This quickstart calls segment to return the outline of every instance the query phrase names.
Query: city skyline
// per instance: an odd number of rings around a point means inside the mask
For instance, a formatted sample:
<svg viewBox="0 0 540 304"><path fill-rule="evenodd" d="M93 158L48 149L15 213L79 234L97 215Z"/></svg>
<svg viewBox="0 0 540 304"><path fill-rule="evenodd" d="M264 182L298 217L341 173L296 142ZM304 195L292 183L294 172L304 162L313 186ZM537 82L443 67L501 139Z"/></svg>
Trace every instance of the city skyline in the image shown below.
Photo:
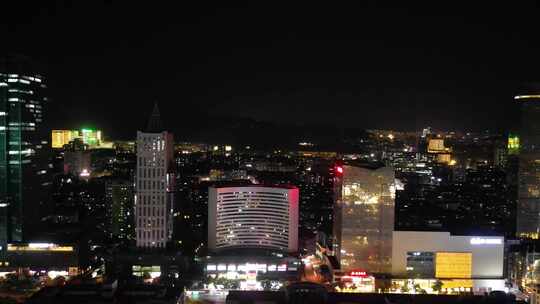
<svg viewBox="0 0 540 304"><path fill-rule="evenodd" d="M358 6L284 4L130 3L109 0L71 3L58 0L34 3L14 1L3 7L8 13L0 23L3 46L0 50L0 302L16 303L253 303L261 301L271 303L540 303L540 85L536 18L540 10L532 1L500 5L386 4L363 2Z"/></svg>

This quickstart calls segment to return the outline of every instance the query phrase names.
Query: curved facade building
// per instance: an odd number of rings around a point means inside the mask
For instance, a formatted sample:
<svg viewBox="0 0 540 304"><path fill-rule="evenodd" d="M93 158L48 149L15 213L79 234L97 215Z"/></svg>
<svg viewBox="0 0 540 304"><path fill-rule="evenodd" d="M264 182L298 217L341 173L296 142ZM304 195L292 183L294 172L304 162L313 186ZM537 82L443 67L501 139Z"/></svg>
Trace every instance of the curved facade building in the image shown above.
<svg viewBox="0 0 540 304"><path fill-rule="evenodd" d="M298 249L298 204L299 192L297 187L280 186L278 187L253 185L254 186L230 187L209 187L208 218L208 247L210 251L216 251L235 248L253 248L270 249L295 253Z"/></svg>

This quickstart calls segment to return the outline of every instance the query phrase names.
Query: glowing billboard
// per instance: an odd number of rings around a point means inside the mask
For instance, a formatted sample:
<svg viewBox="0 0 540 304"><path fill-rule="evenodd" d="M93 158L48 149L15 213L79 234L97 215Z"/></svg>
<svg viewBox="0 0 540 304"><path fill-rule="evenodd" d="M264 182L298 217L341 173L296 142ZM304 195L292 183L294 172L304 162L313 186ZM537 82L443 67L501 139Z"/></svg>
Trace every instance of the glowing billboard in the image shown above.
<svg viewBox="0 0 540 304"><path fill-rule="evenodd" d="M514 155L519 153L520 145L520 138L516 135L511 135L511 133L508 137L508 145L507 143L508 154Z"/></svg>
<svg viewBox="0 0 540 304"><path fill-rule="evenodd" d="M436 257L435 278L445 278L452 279L450 278L462 279L471 278L472 274L472 252L436 252Z"/></svg>

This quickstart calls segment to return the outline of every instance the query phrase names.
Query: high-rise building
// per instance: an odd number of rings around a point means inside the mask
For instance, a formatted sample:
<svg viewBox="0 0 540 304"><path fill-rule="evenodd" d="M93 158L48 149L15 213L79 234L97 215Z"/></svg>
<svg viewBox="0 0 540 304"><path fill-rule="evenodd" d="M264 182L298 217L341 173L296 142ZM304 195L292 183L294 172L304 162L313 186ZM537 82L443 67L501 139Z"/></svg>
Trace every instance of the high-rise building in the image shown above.
<svg viewBox="0 0 540 304"><path fill-rule="evenodd" d="M336 197L334 213L334 253L340 262L342 270L360 269L373 273L390 273L391 269L392 245L392 236L394 224L395 175L393 167L386 167L378 163L350 164L336 167Z"/></svg>
<svg viewBox="0 0 540 304"><path fill-rule="evenodd" d="M112 236L115 236L122 240L130 241L135 239L134 233L135 229L134 222L133 206L134 194L133 183L125 180L114 180L106 182L106 194L107 210L108 230Z"/></svg>
<svg viewBox="0 0 540 304"><path fill-rule="evenodd" d="M291 186L271 186L250 185L237 187L210 187L208 201L208 250L213 251L228 249L256 248L292 252L298 252L298 227L299 193L298 188Z"/></svg>
<svg viewBox="0 0 540 304"><path fill-rule="evenodd" d="M137 162L135 207L136 243L137 247L165 247L167 242L171 240L172 234L172 219L174 195L174 181L173 134L163 130L157 105L155 105L146 132L137 131Z"/></svg>
<svg viewBox="0 0 540 304"><path fill-rule="evenodd" d="M538 239L540 231L540 89L532 91L528 91L524 94L515 96L514 99L520 103L521 111L521 122L519 138L519 150L518 195L517 218L517 235L520 237Z"/></svg>
<svg viewBox="0 0 540 304"><path fill-rule="evenodd" d="M40 179L46 172L46 163L44 156L44 149L48 146L42 125L43 121L43 108L47 101L45 93L46 85L42 76L32 72L32 67L26 58L11 57L7 58L0 58L0 200L3 206L8 203L7 217L0 224L0 249L5 250L7 241L21 241L30 231L33 224L37 222L37 212L43 191L40 191L41 183Z"/></svg>

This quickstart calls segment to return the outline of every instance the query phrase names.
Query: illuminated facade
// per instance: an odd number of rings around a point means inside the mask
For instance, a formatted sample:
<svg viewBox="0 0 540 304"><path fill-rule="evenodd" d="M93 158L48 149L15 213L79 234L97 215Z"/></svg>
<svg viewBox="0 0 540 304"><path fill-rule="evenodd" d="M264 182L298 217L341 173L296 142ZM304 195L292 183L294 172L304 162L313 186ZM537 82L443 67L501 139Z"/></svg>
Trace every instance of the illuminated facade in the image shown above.
<svg viewBox="0 0 540 304"><path fill-rule="evenodd" d="M137 159L135 209L136 245L140 247L155 247L164 248L166 244L172 238L172 219L174 194L174 179L173 166L174 162L173 151L173 134L162 130L159 122L159 112L155 106L146 132L137 132Z"/></svg>
<svg viewBox="0 0 540 304"><path fill-rule="evenodd" d="M102 134L100 130L86 129L81 129L81 134L80 132L83 142L83 143L87 144L91 147L95 146L99 146L102 142Z"/></svg>
<svg viewBox="0 0 540 304"><path fill-rule="evenodd" d="M0 271L10 271L15 268L25 268L31 271L45 271L51 279L60 275L65 277L77 275L79 268L79 261L78 248L72 244L36 243L9 243L7 247L5 258L0 260Z"/></svg>
<svg viewBox="0 0 540 304"><path fill-rule="evenodd" d="M96 130L85 128L78 130L51 130L51 144L52 148L63 148L67 144L68 144L75 139L81 139L84 144L91 148L96 148L100 147L103 143L102 134L101 130Z"/></svg>
<svg viewBox="0 0 540 304"><path fill-rule="evenodd" d="M335 242L339 245L334 247L336 256L340 261L341 269L345 271L352 269L363 269L371 273L389 273L391 269L392 233L394 226L394 210L395 184L394 169L390 167L372 166L359 166L345 165L337 168L336 172L338 176L338 186L335 205L334 226Z"/></svg>
<svg viewBox="0 0 540 304"><path fill-rule="evenodd" d="M79 134L78 131L74 130L52 130L51 133L51 144L52 148L62 148L67 144L76 138L79 138Z"/></svg>
<svg viewBox="0 0 540 304"><path fill-rule="evenodd" d="M0 229L0 250L5 252L8 241L23 241L23 232L28 233L35 222L35 210L42 199L40 190L41 182L40 178L46 173L46 160L43 151L47 144L46 138L42 128L43 108L47 101L44 93L46 86L42 77L32 73L27 73L24 61L18 62L8 60L0 62L0 200L2 204L2 209L7 208L6 212L2 211L2 217Z"/></svg>
<svg viewBox="0 0 540 304"><path fill-rule="evenodd" d="M68 245L61 245L50 243L25 243L21 244L8 244L7 251L22 252L73 252L75 247Z"/></svg>
<svg viewBox="0 0 540 304"><path fill-rule="evenodd" d="M295 187L271 187L252 185L254 186L209 188L208 211L208 248L212 251L234 248L263 248L289 252L296 252L298 248L298 209L299 190Z"/></svg>
<svg viewBox="0 0 540 304"><path fill-rule="evenodd" d="M514 98L520 103L521 109L521 124L519 141L519 149L518 195L517 216L517 233L518 237L538 239L540 228L540 95L529 94L527 95L519 95Z"/></svg>
<svg viewBox="0 0 540 304"><path fill-rule="evenodd" d="M445 139L429 139L428 144L428 153L440 153L449 152L450 150L449 148L445 147L444 140Z"/></svg>

